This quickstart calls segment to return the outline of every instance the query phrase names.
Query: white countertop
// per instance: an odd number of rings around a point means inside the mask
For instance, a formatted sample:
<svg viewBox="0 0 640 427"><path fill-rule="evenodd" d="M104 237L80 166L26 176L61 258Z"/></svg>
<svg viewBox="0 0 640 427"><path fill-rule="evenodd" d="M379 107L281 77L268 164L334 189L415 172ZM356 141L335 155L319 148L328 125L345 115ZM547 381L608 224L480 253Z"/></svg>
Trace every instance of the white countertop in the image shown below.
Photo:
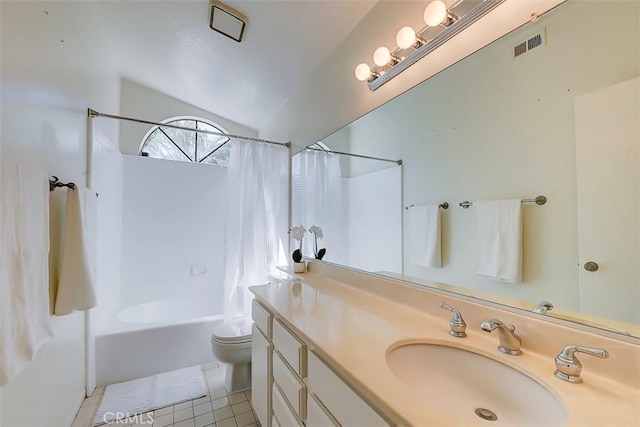
<svg viewBox="0 0 640 427"><path fill-rule="evenodd" d="M570 384L554 377L555 366L552 358L529 351L523 340L523 356L508 356L497 351L498 335L482 333L477 327L467 327L468 338L454 338L449 335L449 316L436 317L413 308L314 273L303 273L298 281L284 281L251 288L257 299L268 306L303 335L315 349L319 349L335 370L354 382L359 391L373 403L398 418L398 423L417 426L432 425L468 425L470 421L460 416L446 414L411 390L396 377L387 366L386 357L390 349L402 344L426 342L466 349L498 361L518 370L541 384L561 401L570 416L567 425L581 426L640 425L640 390L598 376L591 372L583 384ZM535 420L523 420L523 425L535 425ZM439 295L433 295L435 305L442 299ZM487 421L478 419L478 425L487 425Z"/></svg>

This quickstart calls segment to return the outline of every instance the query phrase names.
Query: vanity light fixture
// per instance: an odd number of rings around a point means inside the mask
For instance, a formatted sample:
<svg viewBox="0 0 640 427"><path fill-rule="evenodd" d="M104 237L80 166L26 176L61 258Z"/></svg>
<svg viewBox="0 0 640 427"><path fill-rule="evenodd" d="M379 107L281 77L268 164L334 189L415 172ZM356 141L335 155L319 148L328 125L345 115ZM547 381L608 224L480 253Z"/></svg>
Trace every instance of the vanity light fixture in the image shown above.
<svg viewBox="0 0 640 427"><path fill-rule="evenodd" d="M371 69L368 64L362 63L357 66L355 70L355 75L357 79L361 81L365 81L371 78L376 78L380 76L378 72Z"/></svg>
<svg viewBox="0 0 640 427"><path fill-rule="evenodd" d="M387 82L468 27L506 0L457 0L449 9L442 0L434 0L425 7L424 15L425 27L418 31L408 26L401 28L398 32L396 38L397 49L391 51L385 47L380 47L375 50L373 57L375 66L371 67L365 63L359 64L355 70L355 75L358 80L367 82L369 89L374 91ZM422 34L433 28L441 28L438 33L428 40ZM401 57L398 52L408 49L413 49L407 56ZM465 7L465 3L477 4L471 8Z"/></svg>
<svg viewBox="0 0 640 427"><path fill-rule="evenodd" d="M398 31L396 38L396 43L400 49L407 49L412 47L416 49L425 44L426 40L421 37L417 36L415 30L409 26L405 26Z"/></svg>
<svg viewBox="0 0 640 427"><path fill-rule="evenodd" d="M393 66L399 62L399 58L395 55L391 53L389 49L385 47L378 47L374 52L373 59L375 64L379 67L383 67L387 65Z"/></svg>
<svg viewBox="0 0 640 427"><path fill-rule="evenodd" d="M449 10L444 2L440 0L435 0L430 3L426 6L424 13L424 20L426 24L430 27L434 27L440 25L447 27L449 26L459 18Z"/></svg>

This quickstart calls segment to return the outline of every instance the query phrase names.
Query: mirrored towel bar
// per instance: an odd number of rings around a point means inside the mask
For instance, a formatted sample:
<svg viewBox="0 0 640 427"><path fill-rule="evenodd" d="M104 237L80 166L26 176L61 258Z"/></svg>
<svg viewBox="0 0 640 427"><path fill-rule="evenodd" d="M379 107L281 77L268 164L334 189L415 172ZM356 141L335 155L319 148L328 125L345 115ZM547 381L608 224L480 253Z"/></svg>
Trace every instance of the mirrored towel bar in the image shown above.
<svg viewBox="0 0 640 427"><path fill-rule="evenodd" d="M535 203L538 205L542 205L546 204L547 200L548 199L544 196L541 195L531 199L522 199L521 202L524 203ZM459 206L465 209L468 209L473 203L469 201L464 201L459 203Z"/></svg>
<svg viewBox="0 0 640 427"><path fill-rule="evenodd" d="M443 209L448 209L449 205L449 203L448 202L444 202L440 204L439 203L439 207ZM405 207L405 210L409 210L416 206L413 204L410 205Z"/></svg>

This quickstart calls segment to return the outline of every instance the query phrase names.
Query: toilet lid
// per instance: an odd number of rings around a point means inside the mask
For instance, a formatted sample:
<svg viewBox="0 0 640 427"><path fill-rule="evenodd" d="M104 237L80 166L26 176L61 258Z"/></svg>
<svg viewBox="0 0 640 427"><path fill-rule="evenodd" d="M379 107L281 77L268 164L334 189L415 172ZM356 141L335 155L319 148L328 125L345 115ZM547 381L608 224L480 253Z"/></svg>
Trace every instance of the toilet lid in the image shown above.
<svg viewBox="0 0 640 427"><path fill-rule="evenodd" d="M253 323L251 318L238 318L227 321L220 324L213 330L212 339L219 342L226 343L237 343L246 342L251 340L251 328Z"/></svg>

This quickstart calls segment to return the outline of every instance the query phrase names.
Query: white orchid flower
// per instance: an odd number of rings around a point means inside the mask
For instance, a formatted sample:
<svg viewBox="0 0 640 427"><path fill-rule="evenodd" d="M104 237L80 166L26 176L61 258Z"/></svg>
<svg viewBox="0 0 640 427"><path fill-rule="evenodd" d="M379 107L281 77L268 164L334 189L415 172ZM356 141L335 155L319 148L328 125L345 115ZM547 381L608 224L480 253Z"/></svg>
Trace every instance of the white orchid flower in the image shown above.
<svg viewBox="0 0 640 427"><path fill-rule="evenodd" d="M322 239L323 237L323 229L315 225L314 225L310 227L309 231L313 233L317 238Z"/></svg>
<svg viewBox="0 0 640 427"><path fill-rule="evenodd" d="M293 239L296 240L301 241L306 230L304 226L300 225L301 226L296 226L292 228L291 228L290 232Z"/></svg>

